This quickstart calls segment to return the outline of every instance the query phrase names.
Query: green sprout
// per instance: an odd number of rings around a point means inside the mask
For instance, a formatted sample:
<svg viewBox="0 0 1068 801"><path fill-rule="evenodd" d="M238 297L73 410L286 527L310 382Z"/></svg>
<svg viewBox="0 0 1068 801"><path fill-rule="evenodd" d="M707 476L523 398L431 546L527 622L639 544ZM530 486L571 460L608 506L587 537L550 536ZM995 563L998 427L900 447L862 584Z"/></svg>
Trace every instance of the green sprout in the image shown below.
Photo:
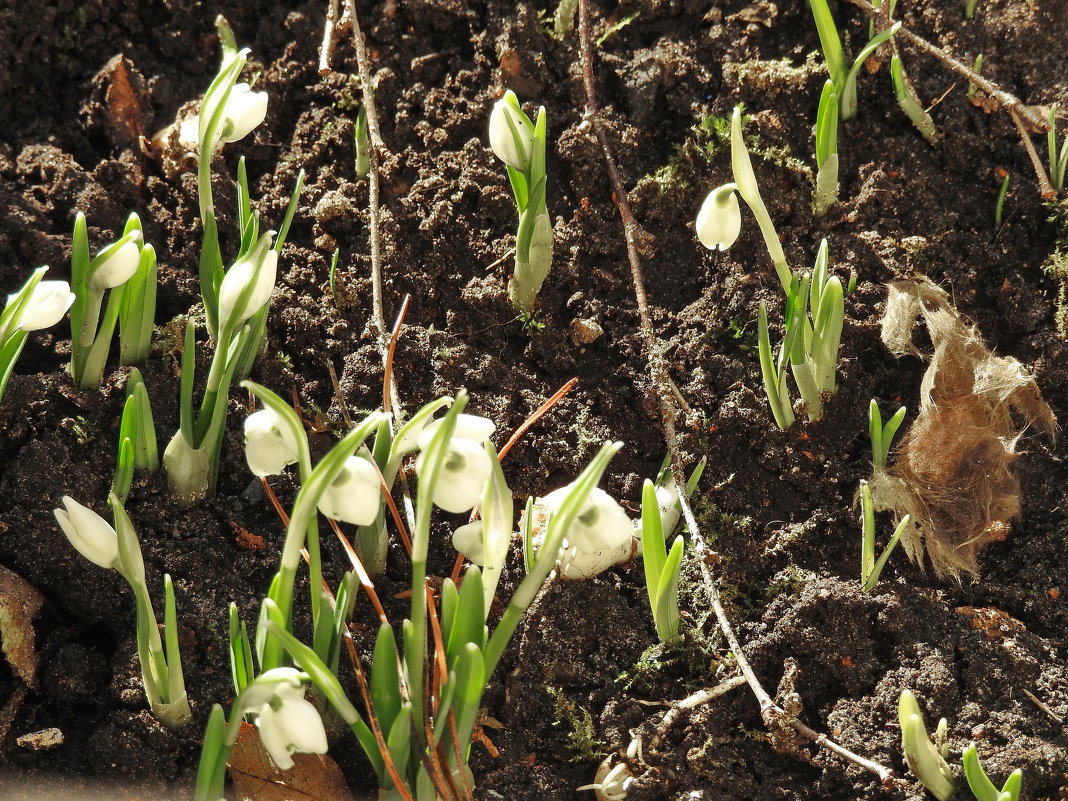
<svg viewBox="0 0 1068 801"><path fill-rule="evenodd" d="M873 469L877 472L885 471L891 444L906 414L906 408L903 406L898 409L884 425L879 407L876 401L872 399L869 405L869 433L871 444Z"/></svg>
<svg viewBox="0 0 1068 801"><path fill-rule="evenodd" d="M995 205L994 216L995 227L1000 228L1003 223L1003 215L1004 205L1010 181L1010 174L1006 171L1002 181L1000 185Z"/></svg>
<svg viewBox="0 0 1068 801"><path fill-rule="evenodd" d="M945 718L941 719L936 737L943 744L938 748L929 738L916 697L910 690L906 689L901 692L898 711L901 730L902 746L906 761L910 770L939 801L950 801L955 794L955 780L952 772L945 760L944 746Z"/></svg>
<svg viewBox="0 0 1068 801"><path fill-rule="evenodd" d="M546 111L541 106L535 123L524 113L514 92L510 90L494 105L489 124L489 137L492 150L505 164L519 213L519 224L516 236L515 271L508 285L509 296L516 312L527 320L531 316L537 295L551 267L553 244L552 227L546 204Z"/></svg>
<svg viewBox="0 0 1068 801"><path fill-rule="evenodd" d="M0 317L0 398L2 398L15 363L22 351L30 331L48 328L58 323L76 300L67 281L55 280L44 281L43 277L47 271L48 267L41 267L34 271L17 293L9 295Z"/></svg>
<svg viewBox="0 0 1068 801"><path fill-rule="evenodd" d="M934 143L938 140L939 135L932 119L919 101L911 84L905 75L900 58L895 54L891 59L890 72L896 98L899 105L913 124L929 143Z"/></svg>
<svg viewBox="0 0 1068 801"><path fill-rule="evenodd" d="M1021 792L1022 776L1022 770L1016 769L1009 775L1000 791L987 775L980 763L976 743L971 743L962 751L962 762L966 780L973 795L977 801L1018 801Z"/></svg>
<svg viewBox="0 0 1068 801"><path fill-rule="evenodd" d="M176 728L188 723L192 716L185 688L179 648L174 592L170 576L164 575L165 609L162 640L148 589L143 558L135 529L119 498L113 492L109 498L115 522L114 528L97 514L67 496L63 496L64 509L54 509L56 520L72 545L86 558L99 566L118 571L129 584L135 597L137 645L145 693L153 713L168 727Z"/></svg>
<svg viewBox="0 0 1068 801"><path fill-rule="evenodd" d="M136 368L132 368L126 386L124 407L120 423L117 465L112 491L121 501L125 501L130 489L135 468L155 472L160 466L156 436L148 393L140 373Z"/></svg>
<svg viewBox="0 0 1068 801"><path fill-rule="evenodd" d="M973 18L978 1L979 0L965 0L964 5L964 17L969 20Z"/></svg>
<svg viewBox="0 0 1068 801"><path fill-rule="evenodd" d="M833 82L828 79L824 86L819 103L815 133L815 151L817 171L813 204L813 216L822 217L837 200L839 185L838 130L839 112L838 96Z"/></svg>
<svg viewBox="0 0 1068 801"><path fill-rule="evenodd" d="M369 175L371 166L370 155L371 151L370 138L365 107L361 105L358 112L354 128L355 160L355 174L358 179Z"/></svg>
<svg viewBox="0 0 1068 801"><path fill-rule="evenodd" d="M145 352L144 339L150 340L154 314L155 282L155 256L151 246L144 245L140 220L136 214L130 215L120 238L103 249L90 260L87 225L84 214L78 212L75 218L71 259L71 287L75 297L71 310L72 339L70 372L76 384L83 389L99 387L116 327L122 317L121 327L127 331L127 357L142 358ZM135 281L129 302L124 299L130 279ZM101 320L101 309L106 291L109 298ZM151 309L144 305L150 300L154 303Z"/></svg>
<svg viewBox="0 0 1068 801"><path fill-rule="evenodd" d="M973 72L977 75L981 74L983 63L983 54L979 53L974 60L972 68ZM975 96L978 88L975 83L970 82L966 93L967 99L972 100Z"/></svg>
<svg viewBox="0 0 1068 801"><path fill-rule="evenodd" d="M793 338L788 334L779 348L777 357L773 359L770 340L766 303L761 299L758 314L758 353L764 387L776 424L783 430L790 427L795 421L789 390L787 386L787 374L785 368L787 355L792 348L792 341L799 332L799 328L793 328Z"/></svg>
<svg viewBox="0 0 1068 801"><path fill-rule="evenodd" d="M1049 116L1049 128L1047 134L1047 139L1050 168L1050 179L1053 186L1059 191L1064 188L1065 176L1068 171L1068 136L1062 141L1059 152L1057 146L1057 132L1056 117L1058 106L1057 102L1050 105Z"/></svg>
<svg viewBox="0 0 1068 801"><path fill-rule="evenodd" d="M861 564L861 590L866 593L872 592L877 584L882 571L890 556L910 522L910 515L905 515L898 524L892 536L878 559L875 558L875 523L873 502L867 481L862 481L860 493L862 509L861 517L862 539Z"/></svg>
<svg viewBox="0 0 1068 801"><path fill-rule="evenodd" d="M678 587L685 545L683 536L676 538L669 552L666 544L677 525L681 514L681 506L677 487L666 464L661 470L655 482L646 480L643 487L641 524L643 561L647 592L658 636L661 642L668 642L679 637L680 617L678 599ZM703 458L690 475L685 488L687 499L692 495L707 463Z"/></svg>
<svg viewBox="0 0 1068 801"><path fill-rule="evenodd" d="M874 36L869 36L869 41L858 53L851 66L848 67L836 25L826 0L811 0L810 6L817 29L828 70L840 103L841 119L848 120L853 118L857 111L857 95L856 82L861 68L869 56L880 46L891 38L901 28L901 22L896 23ZM878 9L882 2L875 4ZM892 15L894 2L890 10Z"/></svg>

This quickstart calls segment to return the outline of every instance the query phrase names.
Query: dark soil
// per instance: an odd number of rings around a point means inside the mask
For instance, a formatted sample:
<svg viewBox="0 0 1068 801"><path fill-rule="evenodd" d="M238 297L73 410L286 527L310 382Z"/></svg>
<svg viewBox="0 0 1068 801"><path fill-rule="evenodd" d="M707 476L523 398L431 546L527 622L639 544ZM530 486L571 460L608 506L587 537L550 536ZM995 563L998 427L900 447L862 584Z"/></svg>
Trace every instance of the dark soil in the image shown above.
<svg viewBox="0 0 1068 801"><path fill-rule="evenodd" d="M947 716L953 762L972 739L996 782L1021 767L1028 801L1068 796L1068 581L1064 447L1025 433L1018 463L1024 507L1009 536L981 554L979 580L942 584L895 553L875 594L860 593L854 490L869 473L866 404L916 409L923 362L889 356L877 327L887 281L920 273L935 278L998 354L1015 356L1032 370L1055 413L1068 409L1068 345L1056 328L1057 281L1043 271L1065 230L1052 224L1009 116L968 102L966 81L905 45L906 66L944 137L935 148L922 139L894 103L886 67L860 78L860 115L841 130L841 202L820 222L811 217L812 125L825 71L805 2L594 1L595 34L612 32L596 52L594 72L610 135L638 221L654 237L643 265L658 336L666 345L673 378L695 411L681 432L687 460L709 459L696 507L716 550L726 604L758 676L773 693L791 659L804 722L905 776L895 706L902 687L915 690L930 723ZM518 499L552 490L574 477L605 438L626 440L604 484L636 514L642 478L655 475L665 449L641 343L623 236L600 150L586 125L576 35L549 36L542 7L503 1L403 0L359 6L373 61L387 156L382 173L386 318L412 296L395 363L406 410L463 387L505 435L573 375L580 383L509 455L504 468ZM333 363L350 410L378 407L382 378L370 317L367 181L354 177L353 126L360 92L353 47L343 34L324 78L317 72L325 2L12 0L0 13L0 289L12 292L41 263L66 276L74 211L86 212L94 249L116 237L128 212L137 211L160 258L159 355L142 368L163 442L176 430L178 378L172 319L196 311L199 240L194 174L163 169L108 121L108 61L124 53L146 134L163 127L207 86L219 60L213 18L223 12L252 56L246 76L272 96L266 124L215 162L221 230L232 231L232 174L243 154L264 223L276 228L300 167L308 183L281 262L267 349L252 377L340 428L341 414L326 368ZM51 513L65 493L101 510L111 481L125 369L108 376L100 392L76 390L64 370L70 347L62 325L31 338L0 406L0 561L45 595L36 626L41 668L0 747L0 797L81 798L98 785L106 798L190 798L207 712L231 697L225 641L227 603L236 601L249 622L274 571L283 529L245 466L240 434L246 399L234 391L217 498L188 508L175 506L160 475L137 481L127 506L141 537L150 577L174 576L194 724L168 732L145 709L137 665L131 596L119 577L83 562L60 534ZM734 671L693 563L684 575L685 644L659 651L637 563L586 582L552 586L532 610L485 699L499 758L476 745L472 761L480 799L585 799L600 757L653 737L669 703L717 684ZM838 391L822 422L775 429L760 385L754 319L762 297L780 321L781 293L751 216L732 250L710 254L696 242L690 223L706 191L730 179L729 148L711 126L744 102L762 191L793 266L812 264L820 238L828 238L834 273L858 279L848 299ZM682 715L636 769L629 799L885 799L906 795L810 744L784 754L772 748L754 699L744 686ZM1068 100L1064 57L1068 12L1062 0L992 0L965 21L960 0L902 1L898 13L910 29L968 60L983 52L984 74L1032 105ZM556 261L540 297L541 331L525 335L504 293L516 221L506 176L486 145L487 114L504 87L549 110L549 211L555 221ZM331 747L358 796L371 796L374 782L351 737ZM62 729L66 742L54 751L26 751L13 738L51 725ZM844 3L835 14L854 46L867 35L862 12ZM398 547L392 554L383 597L403 590L408 563ZM582 346L568 336L574 320L595 320L605 334ZM431 569L445 575L453 559L443 523ZM1001 169L1012 177L1000 229L992 222ZM239 547L233 523L266 539L263 551ZM335 295L327 287L332 250L341 248ZM0 700L16 691L17 680L1 665ZM284 502L296 491L286 478L275 484ZM331 550L328 569L336 579L344 559Z"/></svg>

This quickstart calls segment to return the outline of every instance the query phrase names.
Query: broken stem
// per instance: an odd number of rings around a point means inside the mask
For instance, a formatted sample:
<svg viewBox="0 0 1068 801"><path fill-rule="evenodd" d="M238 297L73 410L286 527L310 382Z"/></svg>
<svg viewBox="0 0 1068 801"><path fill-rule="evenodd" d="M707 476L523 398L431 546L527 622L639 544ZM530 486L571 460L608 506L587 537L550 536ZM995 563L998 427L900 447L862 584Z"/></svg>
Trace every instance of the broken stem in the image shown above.
<svg viewBox="0 0 1068 801"><path fill-rule="evenodd" d="M1035 171L1039 186L1040 195L1043 200L1050 200L1056 197L1057 191L1051 184L1045 169L1031 140L1030 134L1015 110L1009 108L1008 112L1020 136L1025 149Z"/></svg>
<svg viewBox="0 0 1068 801"><path fill-rule="evenodd" d="M639 314L641 336L663 423L665 441L670 454L672 474L679 488L686 485L683 460L679 447L676 426L677 405L671 389L673 385L664 360L663 351L655 334L639 255L638 240L644 233L630 209L624 185L601 122L594 81L588 0L579 0L579 46L586 105L585 118L590 122L601 148L623 226L629 265ZM702 576L719 624L745 678L760 705L764 721L784 720L801 735L853 763L878 775L884 783L893 781L895 776L892 770L851 752L793 718L788 718L763 688L748 662L721 603L718 588L707 567L706 559L711 553L701 533L685 493L679 493L680 506L693 543L692 548L701 567Z"/></svg>
<svg viewBox="0 0 1068 801"><path fill-rule="evenodd" d="M338 0L329 0L324 26L323 38L320 50L320 56L318 70L321 77L331 72L330 59L334 41L334 37L338 14Z"/></svg>

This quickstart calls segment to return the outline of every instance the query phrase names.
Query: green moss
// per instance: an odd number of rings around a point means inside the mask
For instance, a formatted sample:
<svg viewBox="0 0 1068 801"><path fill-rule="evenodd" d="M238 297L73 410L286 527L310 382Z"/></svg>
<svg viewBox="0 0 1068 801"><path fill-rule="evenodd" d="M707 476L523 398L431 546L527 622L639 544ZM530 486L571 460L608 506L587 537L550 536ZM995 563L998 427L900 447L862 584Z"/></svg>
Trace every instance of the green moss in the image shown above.
<svg viewBox="0 0 1068 801"><path fill-rule="evenodd" d="M564 746L567 753L567 762L597 762L605 755L596 733L592 717L588 710L567 697L561 689L547 684L546 690L553 699L555 706L553 726L563 725L567 729L564 740Z"/></svg>

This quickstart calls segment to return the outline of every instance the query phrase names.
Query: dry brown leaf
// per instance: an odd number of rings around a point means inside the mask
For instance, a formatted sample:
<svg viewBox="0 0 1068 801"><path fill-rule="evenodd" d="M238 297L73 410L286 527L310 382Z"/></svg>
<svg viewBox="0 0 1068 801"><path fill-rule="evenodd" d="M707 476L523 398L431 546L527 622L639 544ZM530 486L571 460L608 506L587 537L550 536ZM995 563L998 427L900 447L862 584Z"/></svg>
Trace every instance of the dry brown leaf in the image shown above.
<svg viewBox="0 0 1068 801"><path fill-rule="evenodd" d="M338 765L327 755L293 754L294 767L287 771L280 771L262 746L258 732L253 725L242 722L237 740L230 754L228 765L237 801L354 801Z"/></svg>
<svg viewBox="0 0 1068 801"><path fill-rule="evenodd" d="M32 622L44 601L41 594L32 586L18 575L0 565L0 638L5 656L15 673L23 682L32 687L36 685L36 674L38 659L35 647L35 634Z"/></svg>
<svg viewBox="0 0 1068 801"><path fill-rule="evenodd" d="M94 81L106 85L105 97L107 125L110 136L117 145L125 147L137 143L143 134L142 123L143 110L139 97L132 84L129 65L123 54L118 54L108 61L101 71L95 76Z"/></svg>
<svg viewBox="0 0 1068 801"><path fill-rule="evenodd" d="M964 323L943 290L924 277L891 284L882 326L882 340L895 354L920 353L911 340L918 318L924 321L934 349L921 384L919 413L902 440L895 461L887 471L878 471L869 484L876 509L893 509L899 516L910 515L911 521L901 538L909 558L921 566L925 550L937 575L978 574L977 554L990 542L1004 539L1020 509L1020 485L1012 466L1017 457L1016 444L1026 427L1033 426L1052 437L1058 426L1033 377L1013 358L996 356L986 347L975 328Z"/></svg>

